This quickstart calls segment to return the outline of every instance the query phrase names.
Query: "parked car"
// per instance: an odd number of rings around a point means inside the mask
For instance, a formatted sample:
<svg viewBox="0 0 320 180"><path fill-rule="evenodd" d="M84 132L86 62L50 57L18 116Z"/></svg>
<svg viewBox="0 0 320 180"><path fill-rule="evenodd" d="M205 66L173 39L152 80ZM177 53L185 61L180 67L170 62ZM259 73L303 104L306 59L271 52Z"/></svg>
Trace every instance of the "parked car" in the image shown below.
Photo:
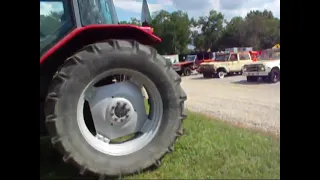
<svg viewBox="0 0 320 180"><path fill-rule="evenodd" d="M279 81L280 81L280 48L274 48L272 49L268 49L263 51L258 59L258 61L244 65L243 72L243 74L247 77L247 81L250 82L258 81L259 77L270 82L271 83L275 83Z"/></svg>
<svg viewBox="0 0 320 180"><path fill-rule="evenodd" d="M232 52L228 52L226 53L222 53L216 56L215 60L212 62L204 62L200 64L200 70L203 74L204 79L205 78L210 78L215 76L219 78L223 78L227 75L232 73L233 74L242 74L242 69L245 64L252 62L251 56L249 52L236 52L238 53Z"/></svg>

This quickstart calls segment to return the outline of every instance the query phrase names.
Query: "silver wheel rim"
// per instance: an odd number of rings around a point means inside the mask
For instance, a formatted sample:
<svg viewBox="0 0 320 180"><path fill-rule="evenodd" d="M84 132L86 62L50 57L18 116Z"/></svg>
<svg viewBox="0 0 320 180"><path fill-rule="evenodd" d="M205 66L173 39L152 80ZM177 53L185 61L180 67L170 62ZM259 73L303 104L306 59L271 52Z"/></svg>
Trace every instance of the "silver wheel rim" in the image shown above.
<svg viewBox="0 0 320 180"><path fill-rule="evenodd" d="M224 78L224 72L219 72L218 74L219 78Z"/></svg>
<svg viewBox="0 0 320 180"><path fill-rule="evenodd" d="M157 133L161 123L163 111L163 108L161 96L155 84L146 76L139 72L127 69L114 69L101 74L92 80L83 91L79 99L77 109L77 120L80 131L87 143L97 150L105 154L116 156L124 156L135 152L141 149L151 142ZM132 77L129 79L125 79L125 81L115 83L97 88L93 86L102 79L115 74L121 74ZM86 124L83 111L85 101L89 102L95 129L97 134L95 135L91 133ZM137 132L141 132L139 136L131 140L121 143L111 143L111 140ZM144 97L143 88L148 94L150 106L150 112L147 116Z"/></svg>

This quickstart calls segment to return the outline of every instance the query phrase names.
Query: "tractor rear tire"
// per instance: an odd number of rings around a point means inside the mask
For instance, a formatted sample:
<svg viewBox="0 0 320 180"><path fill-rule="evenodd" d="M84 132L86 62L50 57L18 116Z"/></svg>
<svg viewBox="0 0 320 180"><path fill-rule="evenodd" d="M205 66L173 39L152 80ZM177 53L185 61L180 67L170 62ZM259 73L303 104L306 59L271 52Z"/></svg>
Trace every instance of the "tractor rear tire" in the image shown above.
<svg viewBox="0 0 320 180"><path fill-rule="evenodd" d="M188 98L180 85L181 79L168 62L159 55L153 48L139 44L135 41L115 40L109 40L89 45L88 45L71 57L67 59L60 69L55 74L49 89L45 104L46 125L54 147L58 149L63 155L63 161L73 164L80 169L80 174L94 173L101 178L127 175L141 172L147 168L160 166L162 158L168 153L172 152L176 139L183 134L182 129L182 122L186 117L186 113L184 107L184 101ZM159 92L163 103L163 112L158 131L152 140L141 149L126 155L111 155L99 151L88 143L82 134L77 121L77 105L80 97L83 91L94 78L103 73L117 68L122 68L141 73L151 80Z"/></svg>

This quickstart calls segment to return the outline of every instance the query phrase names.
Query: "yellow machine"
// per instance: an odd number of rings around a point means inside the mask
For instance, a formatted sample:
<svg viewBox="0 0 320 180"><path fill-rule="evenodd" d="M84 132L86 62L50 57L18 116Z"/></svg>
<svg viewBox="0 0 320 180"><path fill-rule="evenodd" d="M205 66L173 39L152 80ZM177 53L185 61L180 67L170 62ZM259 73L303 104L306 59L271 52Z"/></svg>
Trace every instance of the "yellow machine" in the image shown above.
<svg viewBox="0 0 320 180"><path fill-rule="evenodd" d="M280 48L280 44L277 44L273 46L272 49L275 49Z"/></svg>

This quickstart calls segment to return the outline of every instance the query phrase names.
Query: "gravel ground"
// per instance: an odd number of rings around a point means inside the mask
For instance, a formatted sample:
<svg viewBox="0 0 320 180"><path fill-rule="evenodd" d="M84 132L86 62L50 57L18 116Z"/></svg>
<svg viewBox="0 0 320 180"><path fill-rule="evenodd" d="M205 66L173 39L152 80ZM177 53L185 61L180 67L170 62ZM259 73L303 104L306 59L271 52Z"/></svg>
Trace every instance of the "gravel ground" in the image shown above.
<svg viewBox="0 0 320 180"><path fill-rule="evenodd" d="M270 84L264 82L258 83L247 83L245 76L235 76L227 77L224 79L218 79L214 78L210 79L206 79L202 78L202 75L193 75L188 77L183 77L182 84L183 87L188 96L188 99L186 103L187 108L192 111L201 112L223 120L229 121L252 128L256 128L268 132L280 134L280 83Z"/></svg>

